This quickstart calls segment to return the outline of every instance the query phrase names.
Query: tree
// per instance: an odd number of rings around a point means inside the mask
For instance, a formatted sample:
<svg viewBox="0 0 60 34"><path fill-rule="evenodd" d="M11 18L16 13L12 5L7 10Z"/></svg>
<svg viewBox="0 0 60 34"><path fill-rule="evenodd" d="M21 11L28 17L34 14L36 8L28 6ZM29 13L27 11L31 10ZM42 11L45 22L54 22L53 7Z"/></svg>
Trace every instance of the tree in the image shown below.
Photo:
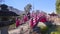
<svg viewBox="0 0 60 34"><path fill-rule="evenodd" d="M30 11L32 6L31 4L27 4L24 8L26 11Z"/></svg>
<svg viewBox="0 0 60 34"><path fill-rule="evenodd" d="M30 12L32 5L31 4L27 4L24 8L24 9L26 13L29 12Z"/></svg>
<svg viewBox="0 0 60 34"><path fill-rule="evenodd" d="M30 12L32 5L30 4L28 4L24 7L25 13L28 17L29 20L30 18Z"/></svg>
<svg viewBox="0 0 60 34"><path fill-rule="evenodd" d="M56 10L57 14L60 14L60 0L57 0L56 3Z"/></svg>

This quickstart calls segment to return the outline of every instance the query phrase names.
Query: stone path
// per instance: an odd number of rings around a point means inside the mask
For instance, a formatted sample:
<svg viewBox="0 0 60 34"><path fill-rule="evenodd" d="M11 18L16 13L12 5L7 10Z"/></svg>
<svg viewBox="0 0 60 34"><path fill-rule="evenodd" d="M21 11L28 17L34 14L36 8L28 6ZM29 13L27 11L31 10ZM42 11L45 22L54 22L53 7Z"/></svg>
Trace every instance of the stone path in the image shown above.
<svg viewBox="0 0 60 34"><path fill-rule="evenodd" d="M20 33L20 29L15 29L7 32L9 32L9 34L19 34Z"/></svg>
<svg viewBox="0 0 60 34"><path fill-rule="evenodd" d="M27 34L29 34L30 31L29 26L29 22L28 22L25 24L21 25L17 28L13 30L9 31L8 30L9 34L24 34L22 33ZM53 27L49 29L48 33L51 33L49 32L54 31L54 27ZM40 22L40 24L41 24L41 23ZM23 28L23 29L22 30L22 28Z"/></svg>
<svg viewBox="0 0 60 34"><path fill-rule="evenodd" d="M17 28L13 30L9 31L8 30L9 34L20 34L25 33L23 34L28 34L30 30L29 29L29 24L27 23L22 25L21 25Z"/></svg>

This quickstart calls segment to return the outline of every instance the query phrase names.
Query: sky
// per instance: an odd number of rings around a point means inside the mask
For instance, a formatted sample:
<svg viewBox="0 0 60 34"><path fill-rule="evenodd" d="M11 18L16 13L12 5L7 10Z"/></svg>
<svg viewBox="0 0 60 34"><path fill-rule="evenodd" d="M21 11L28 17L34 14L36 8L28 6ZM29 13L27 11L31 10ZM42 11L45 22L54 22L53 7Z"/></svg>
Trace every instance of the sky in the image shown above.
<svg viewBox="0 0 60 34"><path fill-rule="evenodd" d="M55 5L56 1L57 0L4 0L6 1L2 3L4 3L15 8L16 8L20 10L24 10L24 8L27 4L31 3L32 7L32 9L34 5L34 10L41 10L45 12L50 13L54 11L55 11L56 7Z"/></svg>

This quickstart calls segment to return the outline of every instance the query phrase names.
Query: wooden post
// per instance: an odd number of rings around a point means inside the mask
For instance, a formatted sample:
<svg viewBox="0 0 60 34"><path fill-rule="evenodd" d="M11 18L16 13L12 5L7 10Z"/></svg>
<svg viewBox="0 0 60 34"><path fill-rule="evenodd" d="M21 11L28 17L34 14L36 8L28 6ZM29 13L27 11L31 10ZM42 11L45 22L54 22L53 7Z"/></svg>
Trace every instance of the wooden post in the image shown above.
<svg viewBox="0 0 60 34"><path fill-rule="evenodd" d="M1 34L1 30L0 29L0 34Z"/></svg>
<svg viewBox="0 0 60 34"><path fill-rule="evenodd" d="M7 26L0 28L0 34L8 34L8 27L10 26Z"/></svg>

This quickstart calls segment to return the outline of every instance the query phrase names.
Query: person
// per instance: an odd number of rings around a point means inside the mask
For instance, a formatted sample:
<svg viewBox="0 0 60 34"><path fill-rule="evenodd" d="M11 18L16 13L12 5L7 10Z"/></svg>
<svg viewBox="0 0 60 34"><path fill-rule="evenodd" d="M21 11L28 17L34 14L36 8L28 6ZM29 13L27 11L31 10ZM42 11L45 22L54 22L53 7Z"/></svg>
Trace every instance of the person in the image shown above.
<svg viewBox="0 0 60 34"><path fill-rule="evenodd" d="M24 22L28 21L28 18L25 14L24 16L23 19L24 17Z"/></svg>
<svg viewBox="0 0 60 34"><path fill-rule="evenodd" d="M16 26L17 28L20 24L19 25L20 21L18 17L16 20Z"/></svg>

